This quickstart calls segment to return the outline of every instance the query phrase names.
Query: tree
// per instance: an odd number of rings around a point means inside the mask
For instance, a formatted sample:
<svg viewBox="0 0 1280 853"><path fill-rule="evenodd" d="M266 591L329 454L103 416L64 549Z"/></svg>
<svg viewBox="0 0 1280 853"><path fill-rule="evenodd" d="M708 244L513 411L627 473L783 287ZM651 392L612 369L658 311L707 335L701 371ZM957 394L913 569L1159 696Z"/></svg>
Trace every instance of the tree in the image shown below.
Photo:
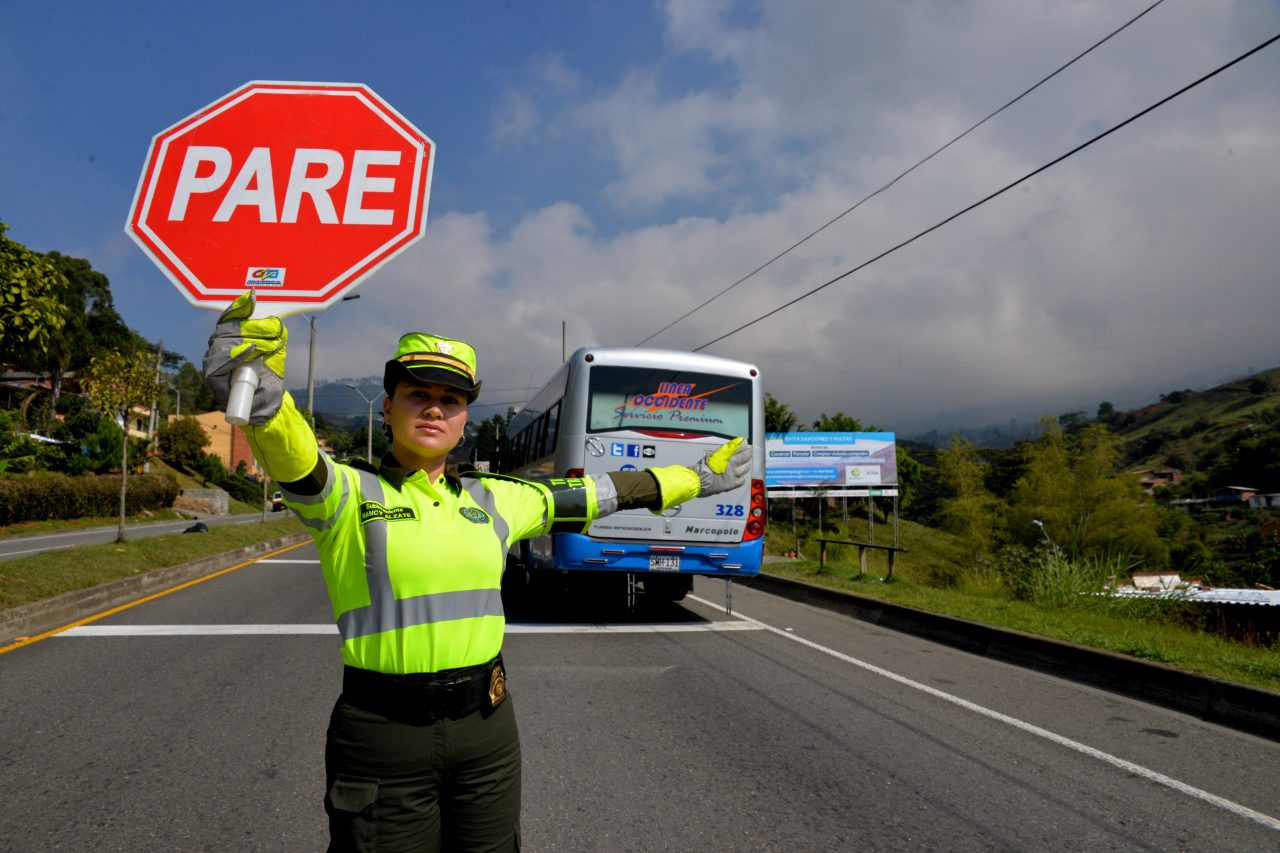
<svg viewBox="0 0 1280 853"><path fill-rule="evenodd" d="M1118 470L1121 439L1099 422L1089 423L1068 436L1053 419L1045 419L1042 438L1026 446L1026 470L1015 486L1010 500L1010 536L1026 545L1036 544L1045 535L1072 557L1121 553L1145 561L1161 562L1167 551L1158 536L1158 513L1154 502L1143 495L1137 478Z"/></svg>
<svg viewBox="0 0 1280 853"><path fill-rule="evenodd" d="M489 461L492 465L498 463L501 448L505 440L508 425L507 418L500 412L481 422L478 426L477 434L476 461Z"/></svg>
<svg viewBox="0 0 1280 853"><path fill-rule="evenodd" d="M170 377L174 387L161 388L167 403L169 396L173 397L172 406L167 406L167 410L176 413L197 414L212 411L216 406L212 393L204 380L201 370L191 363L184 361L178 371Z"/></svg>
<svg viewBox="0 0 1280 853"><path fill-rule="evenodd" d="M211 442L208 436L195 417L179 417L160 426L157 436L160 449L169 463L189 472L193 472L197 470L204 456L204 450Z"/></svg>
<svg viewBox="0 0 1280 853"><path fill-rule="evenodd" d="M765 431L771 433L782 433L795 431L799 419L790 408L776 400L772 395L765 393Z"/></svg>
<svg viewBox="0 0 1280 853"><path fill-rule="evenodd" d="M69 283L46 258L6 236L7 225L0 221L0 361L23 362L47 352L53 335L65 325L67 311L61 300Z"/></svg>
<svg viewBox="0 0 1280 853"><path fill-rule="evenodd" d="M938 477L941 484L951 496L943 501L941 513L944 528L961 538L970 552L976 556L987 553L992 547L1000 531L1000 503L986 488L987 465L982 462L974 445L957 434L938 455Z"/></svg>
<svg viewBox="0 0 1280 853"><path fill-rule="evenodd" d="M819 432L853 432L874 431L874 428L868 429L856 418L847 415L842 412L838 412L834 415L829 415L822 413L818 419L813 422L813 430Z"/></svg>
<svg viewBox="0 0 1280 853"><path fill-rule="evenodd" d="M128 417L130 408L148 405L156 396L157 380L151 356L145 352L124 354L114 349L100 354L92 360L85 372L83 381L87 388L89 397L100 410L117 420L122 432L120 509L117 542L125 542L125 524L128 460Z"/></svg>
<svg viewBox="0 0 1280 853"><path fill-rule="evenodd" d="M82 370L98 352L109 349L129 350L134 335L115 310L107 276L93 269L89 261L63 255L55 251L46 256L50 263L68 282L60 298L66 310L66 323L51 334L47 352L24 366L50 375L54 405L60 396L63 378L67 372Z"/></svg>
<svg viewBox="0 0 1280 853"><path fill-rule="evenodd" d="M899 506L904 511L911 509L919 492L924 476L924 467L922 463L914 458L908 448L898 443L895 449L898 479L899 496Z"/></svg>

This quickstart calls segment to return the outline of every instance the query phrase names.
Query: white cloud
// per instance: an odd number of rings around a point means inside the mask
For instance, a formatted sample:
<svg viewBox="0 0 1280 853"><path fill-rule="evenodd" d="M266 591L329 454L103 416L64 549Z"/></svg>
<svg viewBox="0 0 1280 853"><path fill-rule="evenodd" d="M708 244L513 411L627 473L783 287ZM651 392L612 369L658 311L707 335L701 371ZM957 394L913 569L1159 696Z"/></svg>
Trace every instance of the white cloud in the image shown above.
<svg viewBox="0 0 1280 853"><path fill-rule="evenodd" d="M762 3L750 6L672 1L665 6L665 53L587 91L571 55L539 66L546 88L512 90L494 138L510 141L538 126L567 124L592 132L614 167L607 198L635 217L674 200L694 200L719 213L604 231L612 212L566 201L524 213L508 232L492 233L486 216L452 214L433 220L426 243L387 269L347 321L346 351L353 363L381 365L399 332L422 327L475 342L487 389L520 389L543 379L560 361L560 324L567 321L570 346L635 343L743 275L893 176L1146 5L1086 2L932 4ZM1280 125L1268 84L1280 71L1280 60L1269 54L1251 61L994 201L711 350L760 363L773 394L808 419L839 409L890 430L948 417L984 422L1094 406L1102 399L1135 406L1170 388L1227 378L1250 364L1264 367L1280 360L1273 334L1263 329L1280 316L1280 243L1273 238ZM694 348L849 269L1041 164L1248 47L1280 23L1280 11L1226 3L1161 7L1121 36L888 191L650 344ZM693 58L718 72L672 80L670 69ZM481 399L524 399L518 390Z"/></svg>

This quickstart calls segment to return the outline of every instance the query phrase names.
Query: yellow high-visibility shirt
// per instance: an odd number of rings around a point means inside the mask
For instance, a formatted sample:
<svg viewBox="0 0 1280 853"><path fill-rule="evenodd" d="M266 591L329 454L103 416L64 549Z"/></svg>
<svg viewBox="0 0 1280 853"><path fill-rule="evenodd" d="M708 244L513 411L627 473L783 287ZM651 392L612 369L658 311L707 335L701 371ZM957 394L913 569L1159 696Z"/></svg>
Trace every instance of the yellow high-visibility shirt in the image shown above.
<svg viewBox="0 0 1280 853"><path fill-rule="evenodd" d="M308 426L287 394L281 409L265 426L245 428L260 462L281 482L285 501L313 533L335 617L342 637L345 664L384 673L434 672L485 663L500 653L505 625L500 586L509 546L517 541L548 532L583 532L600 513L596 485L590 478L535 481L488 474L446 475L431 483L426 472L400 469L389 456L377 472L337 463L318 449ZM301 479L315 467L318 454L327 476L319 495L292 493L286 484Z"/></svg>

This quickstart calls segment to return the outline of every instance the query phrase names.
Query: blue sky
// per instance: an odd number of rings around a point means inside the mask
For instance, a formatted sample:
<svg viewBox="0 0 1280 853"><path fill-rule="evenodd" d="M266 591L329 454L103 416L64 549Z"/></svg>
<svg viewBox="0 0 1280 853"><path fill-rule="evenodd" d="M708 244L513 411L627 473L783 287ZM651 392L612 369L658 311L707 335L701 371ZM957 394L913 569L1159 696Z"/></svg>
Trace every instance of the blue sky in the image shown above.
<svg viewBox="0 0 1280 853"><path fill-rule="evenodd" d="M85 257L110 277L119 310L132 327L197 361L215 315L190 307L122 230L151 136L249 80L365 82L438 144L427 237L360 286L361 300L336 307L321 320L316 374L328 380L377 374L401 331L424 330L465 338L477 345L489 403L517 402L559 363L563 320L570 346L634 344L781 251L1149 5L1149 0L852 3L839 0L733 2L425 3L22 3L0 0L0 216L25 245ZM708 351L758 363L772 393L807 419L841 410L887 430L996 422L1077 408L1141 405L1172 389L1210 383L1280 363L1277 223L1280 47L1275 46L946 228ZM1120 36L795 252L649 343L696 348L914 234L1280 31L1280 7L1273 3L1167 1ZM289 384L306 382L306 320L293 318Z"/></svg>

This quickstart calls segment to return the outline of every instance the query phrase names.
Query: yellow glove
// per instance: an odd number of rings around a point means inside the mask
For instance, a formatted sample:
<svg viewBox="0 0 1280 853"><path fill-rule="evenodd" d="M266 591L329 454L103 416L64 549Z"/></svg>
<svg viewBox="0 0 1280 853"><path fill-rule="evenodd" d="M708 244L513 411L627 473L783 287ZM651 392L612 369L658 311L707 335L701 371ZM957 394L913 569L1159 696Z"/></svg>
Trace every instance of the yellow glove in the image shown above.
<svg viewBox="0 0 1280 853"><path fill-rule="evenodd" d="M742 436L731 440L690 467L677 465L645 469L658 481L661 503L660 512L696 497L712 495L737 488L745 482L751 467L751 449Z"/></svg>
<svg viewBox="0 0 1280 853"><path fill-rule="evenodd" d="M257 358L268 369L260 372L259 385L254 394L249 422L254 425L262 425L279 409L284 391L283 380L285 368L287 330L279 317L251 318L254 308L253 292L249 291L237 298L220 316L203 360L204 377L219 405L225 407L230 393L231 375L236 368Z"/></svg>

